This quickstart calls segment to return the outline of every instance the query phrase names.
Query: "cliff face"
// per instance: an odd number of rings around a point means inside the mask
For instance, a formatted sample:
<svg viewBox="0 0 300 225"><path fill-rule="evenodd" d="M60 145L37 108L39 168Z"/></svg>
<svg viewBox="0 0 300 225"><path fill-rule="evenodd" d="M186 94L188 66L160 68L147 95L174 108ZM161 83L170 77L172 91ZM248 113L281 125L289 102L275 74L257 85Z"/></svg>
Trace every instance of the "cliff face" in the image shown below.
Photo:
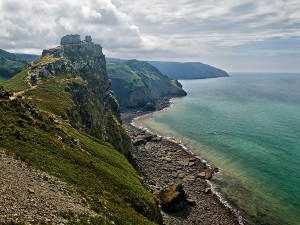
<svg viewBox="0 0 300 225"><path fill-rule="evenodd" d="M201 79L210 78L223 77L227 77L229 76L226 72L222 70L209 65L198 62L167 62L151 61L150 64L154 66L162 73L166 75L172 79Z"/></svg>
<svg viewBox="0 0 300 225"><path fill-rule="evenodd" d="M171 79L181 80L188 79L202 79L209 78L226 77L230 76L225 71L209 65L199 62L180 62L158 61L147 61L148 63L156 68L163 74ZM107 58L108 63L109 62L126 62L127 60L120 59L116 58Z"/></svg>
<svg viewBox="0 0 300 225"><path fill-rule="evenodd" d="M154 104L159 98L164 97L174 97L185 96L186 92L182 88L179 82L170 80L168 77L160 73L157 69L146 62L134 60L130 60L125 62L113 62L107 63L108 75L112 82L112 89L115 93L119 102L122 107L129 108L144 107L149 103Z"/></svg>
<svg viewBox="0 0 300 225"><path fill-rule="evenodd" d="M61 46L53 49L43 51L42 58L34 63L34 67L37 71L31 75L32 86L37 85L39 82L53 76L66 76L66 79L74 79L81 82L73 82L67 85L73 101L73 107L68 110L65 115L70 121L73 126L86 132L102 140L109 142L118 150L128 157L130 154L130 139L120 124L120 119L119 108L114 96L109 90L110 86L110 82L107 76L105 56L103 55L101 45L92 43L90 39L87 41L81 41L79 35L71 35L62 37Z"/></svg>
<svg viewBox="0 0 300 225"><path fill-rule="evenodd" d="M91 37L78 42L78 37L66 36L62 41L62 45L52 49L43 51L43 56L9 80L3 83L4 89L1 87L0 114L3 115L0 121L0 150L13 155L32 166L56 176L71 185L82 197L82 201L88 204L99 216L95 218L88 218L84 215L70 216L80 224L86 224L88 220L93 224L154 224L150 221L161 223L161 215L158 205L157 199L142 186L140 178L124 156L130 157L131 141L120 123L119 106L114 96L109 90L110 82L107 76L104 56L100 45L92 43Z"/></svg>

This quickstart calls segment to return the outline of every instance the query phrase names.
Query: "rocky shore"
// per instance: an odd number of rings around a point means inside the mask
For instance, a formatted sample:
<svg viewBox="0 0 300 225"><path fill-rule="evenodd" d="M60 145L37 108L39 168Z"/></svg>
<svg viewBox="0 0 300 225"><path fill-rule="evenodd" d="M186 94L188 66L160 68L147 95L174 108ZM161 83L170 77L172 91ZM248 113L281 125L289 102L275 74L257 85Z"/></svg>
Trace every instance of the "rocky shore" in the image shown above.
<svg viewBox="0 0 300 225"><path fill-rule="evenodd" d="M140 110L135 112L126 112L123 116L124 126L131 137L134 147L132 159L132 163L140 174L144 179L144 184L150 191L158 196L163 213L164 224L168 225L187 224L201 224L205 225L218 224L227 225L243 224L242 220L234 210L224 205L216 194L212 192L210 183L208 181L214 174L218 172L218 168L211 168L202 161L196 156L174 141L151 133L145 130L140 129L132 125L132 121L134 117L146 114ZM168 106L169 102L165 100L158 109Z"/></svg>

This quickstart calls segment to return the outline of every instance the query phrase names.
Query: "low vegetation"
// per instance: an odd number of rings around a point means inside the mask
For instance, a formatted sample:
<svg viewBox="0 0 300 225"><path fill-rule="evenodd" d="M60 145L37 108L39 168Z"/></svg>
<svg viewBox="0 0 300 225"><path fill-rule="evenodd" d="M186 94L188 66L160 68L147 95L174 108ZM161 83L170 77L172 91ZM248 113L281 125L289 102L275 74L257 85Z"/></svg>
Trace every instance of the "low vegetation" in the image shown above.
<svg viewBox="0 0 300 225"><path fill-rule="evenodd" d="M0 50L0 77L7 79L11 77L17 73L24 67L28 64L28 62L20 57L16 55L5 51L1 49Z"/></svg>
<svg viewBox="0 0 300 225"><path fill-rule="evenodd" d="M170 80L168 77L162 74L153 66L146 62L135 60L130 60L123 62L108 62L107 65L108 75L112 81L112 89L116 94L118 101L122 107L128 108L143 107L147 105L147 103L155 103L159 98L168 96L169 97L183 96L187 94L183 91L181 86L179 82Z"/></svg>
<svg viewBox="0 0 300 225"><path fill-rule="evenodd" d="M69 124L62 121L58 122L56 118L46 113L37 110L35 105L27 101L20 99L16 99L11 101L0 101L0 114L2 115L0 123L0 136L1 142L0 147L28 164L58 177L72 186L84 197L83 201L90 205L92 209L99 213L98 222L104 224L109 223L113 221L117 224L151 224L151 222L141 215L159 217L159 212L155 211L156 199L142 187L139 177L123 155L115 150L111 145L72 128ZM158 215L147 215L154 212Z"/></svg>
<svg viewBox="0 0 300 225"><path fill-rule="evenodd" d="M30 66L7 81L2 81L3 89L15 95L11 98L0 99L0 148L10 154L23 161L28 165L46 172L57 177L69 184L71 189L79 193L82 197L82 201L99 215L92 218L87 215L76 215L69 212L61 212L61 216L69 219L70 224L148 224L161 223L162 221L157 199L144 188L138 175L123 153L130 153L131 142L129 137L120 123L118 116L118 105L113 96L108 90L109 86L109 81L106 75L105 60L99 45L90 45L79 45L81 51L77 51L77 46L68 46L72 56L77 56L84 61L82 69L67 70L66 68L74 68L72 59L67 54L62 57L54 58L51 52L38 60ZM59 67L60 62L68 66ZM48 67L51 63L51 71L46 71ZM36 82L32 83L33 76ZM36 222L42 224L42 220Z"/></svg>
<svg viewBox="0 0 300 225"><path fill-rule="evenodd" d="M28 76L29 68L27 68L17 74L10 79L5 82L2 83L2 84L7 91L12 92L19 92L27 89L31 87L30 86L28 82L25 78Z"/></svg>

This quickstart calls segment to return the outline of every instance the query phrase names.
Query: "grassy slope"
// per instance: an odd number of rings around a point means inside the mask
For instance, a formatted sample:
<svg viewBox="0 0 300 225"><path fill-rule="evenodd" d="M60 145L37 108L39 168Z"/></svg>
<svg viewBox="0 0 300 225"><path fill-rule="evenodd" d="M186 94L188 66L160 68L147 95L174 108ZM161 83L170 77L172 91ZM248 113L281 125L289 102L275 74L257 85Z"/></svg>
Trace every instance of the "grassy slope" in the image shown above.
<svg viewBox="0 0 300 225"><path fill-rule="evenodd" d="M160 73L157 69L146 62L134 60L130 60L122 63L118 62L108 62L107 65L108 74L110 78L117 80L122 80L122 81L132 85L135 87L144 87L145 85L145 79L154 81L158 81L161 85L165 85L167 89L168 88L174 87L175 88L179 88L176 84L175 82L170 82L171 80L166 76Z"/></svg>
<svg viewBox="0 0 300 225"><path fill-rule="evenodd" d="M144 83L142 81L140 76L134 71L129 67L122 63L112 63L110 62L106 64L108 72L109 77L110 77L114 79L119 79L123 80L128 83L132 83L134 86L139 87L143 87L144 85ZM124 79L125 78L127 79Z"/></svg>
<svg viewBox="0 0 300 225"><path fill-rule="evenodd" d="M0 50L0 77L5 78L9 78L18 72L25 66L26 66L28 62L25 60L16 55L5 51L1 49Z"/></svg>
<svg viewBox="0 0 300 225"><path fill-rule="evenodd" d="M185 92L179 87L175 81L171 81L168 77L160 73L157 69L146 62L134 60L130 60L125 62L108 62L107 65L108 76L112 79L112 88L116 94L119 102L121 106L128 107L144 106L146 103L151 102L160 96L183 96Z"/></svg>
<svg viewBox="0 0 300 225"><path fill-rule="evenodd" d="M0 101L0 112L1 116L0 127L0 146L36 168L46 171L57 176L71 185L84 196L86 202L91 205L93 210L99 212L100 217L93 221L93 224L106 224L113 220L116 224L153 224L140 214L147 215L158 212L153 208L157 202L154 197L143 188L135 171L123 155L118 152L109 144L77 131L65 122L57 123L53 122L59 117L55 115L63 116L74 105L67 87L70 82L82 82L74 80L52 78L41 84L36 88L25 93L26 97L30 99L31 103L26 102L29 100L16 99L12 101ZM25 72L19 74L11 80L4 82L4 86L10 91L20 91L27 87L24 81ZM35 107L38 110L30 110Z"/></svg>
<svg viewBox="0 0 300 225"><path fill-rule="evenodd" d="M8 79L6 79L2 77L0 77L0 84L1 86L3 82L7 80Z"/></svg>
<svg viewBox="0 0 300 225"><path fill-rule="evenodd" d="M13 92L17 92L25 90L29 88L30 87L27 81L25 81L25 79L28 73L29 69L26 69L22 71L14 76L10 79L2 83L2 84L7 91Z"/></svg>

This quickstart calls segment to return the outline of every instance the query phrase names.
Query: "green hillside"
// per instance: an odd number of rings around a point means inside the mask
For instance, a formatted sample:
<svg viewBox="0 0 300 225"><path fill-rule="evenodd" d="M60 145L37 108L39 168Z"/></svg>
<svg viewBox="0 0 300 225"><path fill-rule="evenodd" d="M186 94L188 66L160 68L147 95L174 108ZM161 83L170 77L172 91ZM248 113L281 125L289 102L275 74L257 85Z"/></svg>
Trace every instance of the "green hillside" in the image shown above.
<svg viewBox="0 0 300 225"><path fill-rule="evenodd" d="M117 102L109 91L109 81L106 74L105 59L100 45L82 42L71 45L67 44L43 52L43 57L34 62L31 66L9 80L2 83L5 90L11 93L10 99L0 99L0 149L5 151L33 167L47 172L66 182L77 192L82 196L82 201L98 214L92 218L86 215L67 215L71 224L147 224L162 223L161 214L157 203L157 199L142 186L141 179L126 158L130 155L131 142L128 136L120 124ZM68 35L71 39L77 35ZM61 212L65 215L69 212Z"/></svg>
<svg viewBox="0 0 300 225"><path fill-rule="evenodd" d="M186 92L182 90L181 85L177 82L171 80L166 76L160 73L157 69L146 62L135 60L131 60L123 62L108 62L107 65L108 75L112 82L112 89L115 93L117 97L118 101L122 107L132 108L141 107L145 106L147 103L151 103L155 104L158 99L162 97L168 97L185 96Z"/></svg>
<svg viewBox="0 0 300 225"><path fill-rule="evenodd" d="M170 62L154 61L150 61L149 63L154 66L162 73L166 75L172 79L201 79L210 78L223 77L227 77L229 76L226 72L222 70L206 64L204 64L200 62Z"/></svg>
<svg viewBox="0 0 300 225"><path fill-rule="evenodd" d="M24 67L28 64L28 62L20 57L16 55L5 51L1 49L0 50L0 81L11 77L17 73Z"/></svg>

